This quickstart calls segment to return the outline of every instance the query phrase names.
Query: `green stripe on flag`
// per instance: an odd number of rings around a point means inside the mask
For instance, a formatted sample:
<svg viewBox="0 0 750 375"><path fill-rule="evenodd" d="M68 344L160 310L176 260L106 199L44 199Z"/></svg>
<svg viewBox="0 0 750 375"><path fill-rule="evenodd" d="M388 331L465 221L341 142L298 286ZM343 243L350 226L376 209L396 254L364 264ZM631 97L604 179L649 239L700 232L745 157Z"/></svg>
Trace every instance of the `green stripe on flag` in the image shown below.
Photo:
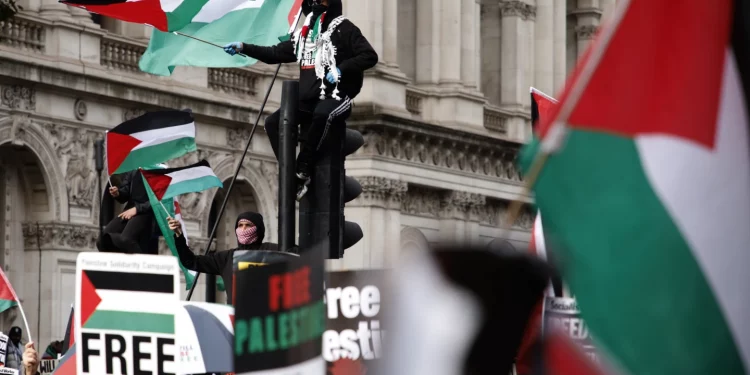
<svg viewBox="0 0 750 375"><path fill-rule="evenodd" d="M146 332L168 334L175 334L175 316L171 314L165 314L138 312L101 310L96 310L86 322L83 327L89 329L115 330L137 332Z"/></svg>
<svg viewBox="0 0 750 375"><path fill-rule="evenodd" d="M236 41L265 46L278 44L278 35L287 34L289 29L288 15L295 0L266 0L260 8L247 8L233 11L210 23L193 22L176 31L221 45ZM220 68L242 67L254 64L257 60L236 55L231 57L220 48L186 37L154 30L147 49L139 62L139 68L143 71L155 75L170 76L176 66L194 66Z"/></svg>
<svg viewBox="0 0 750 375"><path fill-rule="evenodd" d="M644 173L641 159L634 140L597 132L571 130L563 150L549 158L534 188L538 204L544 216L544 227L548 248L560 255L561 265L595 337L632 374L739 374L745 372L729 328L710 286L688 245ZM527 168L531 163L530 156L539 146L536 142L525 149L522 160Z"/></svg>
<svg viewBox="0 0 750 375"><path fill-rule="evenodd" d="M184 0L180 5L171 12L166 12L167 24L170 30L178 30L188 25L191 21L210 0Z"/></svg>
<svg viewBox="0 0 750 375"><path fill-rule="evenodd" d="M158 164L197 150L195 138L185 137L151 146L133 150L129 154L116 171L110 172L112 174L122 173L144 167Z"/></svg>
<svg viewBox="0 0 750 375"><path fill-rule="evenodd" d="M167 245L172 255L176 257L186 281L186 290L191 288L196 277L180 262L174 239L174 232L170 230L167 221L167 215L174 218L174 203L173 198L162 201L164 209L153 192L144 177L144 184L146 192L147 192L154 216L161 231ZM165 212L164 207L168 210Z"/></svg>
<svg viewBox="0 0 750 375"><path fill-rule="evenodd" d="M161 200L165 200L184 194L202 191L214 187L222 187L223 185L221 181L215 176L204 176L202 177L188 180L170 185Z"/></svg>
<svg viewBox="0 0 750 375"><path fill-rule="evenodd" d="M16 301L10 300L0 300L0 312L3 312L13 307L18 306L18 304Z"/></svg>

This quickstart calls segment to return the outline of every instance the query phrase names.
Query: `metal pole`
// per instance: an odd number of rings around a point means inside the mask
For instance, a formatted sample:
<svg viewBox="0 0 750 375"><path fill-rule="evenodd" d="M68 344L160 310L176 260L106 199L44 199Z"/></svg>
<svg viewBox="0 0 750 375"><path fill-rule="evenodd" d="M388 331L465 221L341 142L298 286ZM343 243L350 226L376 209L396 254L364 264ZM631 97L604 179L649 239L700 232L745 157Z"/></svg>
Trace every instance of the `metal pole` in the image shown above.
<svg viewBox="0 0 750 375"><path fill-rule="evenodd" d="M274 83L278 75L281 65L279 64L276 69L271 82L268 88L251 131L243 153L240 159L233 177L228 188L215 222L210 234L208 243L203 253L204 255L208 253L214 239L219 224L226 207L231 192L242 166L243 161L249 149L252 140L266 104L271 92ZM191 298L198 281L200 274L198 271L195 278L192 286L187 296L186 300L189 301Z"/></svg>
<svg viewBox="0 0 750 375"><path fill-rule="evenodd" d="M287 80L283 82L281 101L279 169L279 216L278 220L279 230L279 250L288 251L295 246L295 197L296 193L295 160L298 128L297 116L299 85L298 81Z"/></svg>

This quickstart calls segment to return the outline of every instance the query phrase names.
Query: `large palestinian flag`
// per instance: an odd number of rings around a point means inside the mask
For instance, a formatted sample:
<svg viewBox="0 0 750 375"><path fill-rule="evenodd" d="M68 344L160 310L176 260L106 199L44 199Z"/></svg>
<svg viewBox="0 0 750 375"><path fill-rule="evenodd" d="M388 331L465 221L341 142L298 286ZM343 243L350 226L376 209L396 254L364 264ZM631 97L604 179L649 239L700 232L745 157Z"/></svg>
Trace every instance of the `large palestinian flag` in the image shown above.
<svg viewBox="0 0 750 375"><path fill-rule="evenodd" d="M139 117L127 121L108 131L106 137L108 175L118 174L161 163L196 150L195 137L195 126L192 114L187 111L167 110L146 113Z"/></svg>
<svg viewBox="0 0 750 375"><path fill-rule="evenodd" d="M153 203L178 196L184 194L203 191L213 187L223 187L221 180L215 175L209 164L205 159L189 166L175 168L148 170L141 171L145 184L150 187L157 201Z"/></svg>
<svg viewBox="0 0 750 375"><path fill-rule="evenodd" d="M611 23L602 30L578 66L551 117L540 126L541 142L526 150L525 167L530 167L529 154L550 153L535 187L537 203L544 216L546 238L554 237L565 267L565 275L598 342L627 371L633 374L746 374L750 369L750 272L746 272L750 259L750 162L748 110L750 103L750 1L715 0L708 6L702 0L624 0Z"/></svg>
<svg viewBox="0 0 750 375"><path fill-rule="evenodd" d="M220 45L236 41L265 46L278 44L280 35L290 34L290 26L295 24L302 0L209 0L204 7L188 21L176 29L169 29ZM153 32L147 49L138 64L142 71L157 75L170 76L176 66L225 67L241 67L253 64L258 60L238 55L230 56L215 46L160 29Z"/></svg>
<svg viewBox="0 0 750 375"><path fill-rule="evenodd" d="M80 325L83 330L108 330L138 332L147 332L161 334L175 334L175 306L167 301L175 295L174 275L159 273L142 273L120 272L93 270L83 270L81 278L81 298Z"/></svg>
<svg viewBox="0 0 750 375"><path fill-rule="evenodd" d="M82 8L88 11L128 22L150 25L162 31L170 31L177 30L189 23L204 7L209 8L202 12L212 12L211 8L205 6L211 0L68 0L60 0L65 4ZM248 2L253 0L221 0L225 3L236 3L242 1Z"/></svg>

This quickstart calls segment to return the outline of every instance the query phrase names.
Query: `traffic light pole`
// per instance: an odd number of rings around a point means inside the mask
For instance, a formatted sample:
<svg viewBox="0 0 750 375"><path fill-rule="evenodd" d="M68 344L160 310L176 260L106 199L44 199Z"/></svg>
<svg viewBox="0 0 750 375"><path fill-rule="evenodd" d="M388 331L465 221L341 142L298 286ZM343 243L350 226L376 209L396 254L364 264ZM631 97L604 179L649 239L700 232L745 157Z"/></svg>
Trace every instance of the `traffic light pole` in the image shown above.
<svg viewBox="0 0 750 375"><path fill-rule="evenodd" d="M283 82L280 107L281 111L280 115L279 166L279 187L278 191L279 211L278 225L279 231L279 250L288 251L295 246L295 212L296 190L295 162L298 128L297 114L299 90L299 82L295 80L288 80Z"/></svg>

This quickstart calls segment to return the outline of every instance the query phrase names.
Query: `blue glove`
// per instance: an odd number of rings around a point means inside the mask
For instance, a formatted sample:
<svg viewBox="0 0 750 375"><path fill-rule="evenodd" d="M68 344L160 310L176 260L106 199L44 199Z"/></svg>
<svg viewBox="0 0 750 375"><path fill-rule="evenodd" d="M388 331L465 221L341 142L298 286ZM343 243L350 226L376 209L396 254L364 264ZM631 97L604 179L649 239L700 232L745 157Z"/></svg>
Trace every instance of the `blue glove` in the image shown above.
<svg viewBox="0 0 750 375"><path fill-rule="evenodd" d="M223 48L226 53L233 56L242 50L243 46L243 42L231 42L233 43L226 44Z"/></svg>
<svg viewBox="0 0 750 375"><path fill-rule="evenodd" d="M326 76L326 80L330 83L335 83L336 81L334 78L333 74L329 71ZM339 80L341 76L341 72L339 68L336 68L336 71L337 69Z"/></svg>

